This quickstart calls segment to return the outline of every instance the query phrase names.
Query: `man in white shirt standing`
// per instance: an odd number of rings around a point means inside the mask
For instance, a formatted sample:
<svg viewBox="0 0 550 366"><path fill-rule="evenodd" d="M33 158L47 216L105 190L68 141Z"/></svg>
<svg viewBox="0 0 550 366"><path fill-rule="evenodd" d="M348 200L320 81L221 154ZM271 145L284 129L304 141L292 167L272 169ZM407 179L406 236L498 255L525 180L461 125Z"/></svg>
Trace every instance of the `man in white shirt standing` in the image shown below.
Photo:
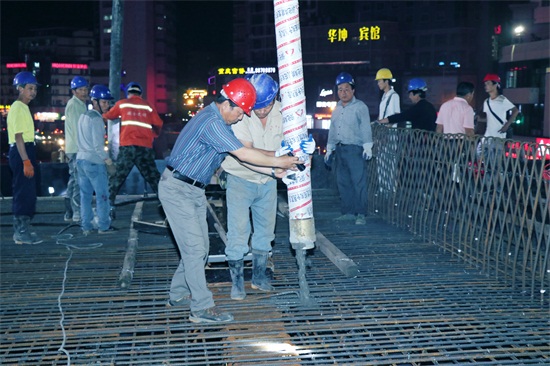
<svg viewBox="0 0 550 366"><path fill-rule="evenodd" d="M377 155L377 166L378 178L380 186L380 191L395 192L395 187L397 164L398 139L396 130L389 130L385 136L388 139L384 141L378 141L379 151ZM379 107L378 121L382 119L401 112L400 107L400 98L398 94L392 86L393 75L390 70L386 68L381 68L376 74L375 79L379 88L383 93ZM396 128L397 124L387 126L392 128Z"/></svg>

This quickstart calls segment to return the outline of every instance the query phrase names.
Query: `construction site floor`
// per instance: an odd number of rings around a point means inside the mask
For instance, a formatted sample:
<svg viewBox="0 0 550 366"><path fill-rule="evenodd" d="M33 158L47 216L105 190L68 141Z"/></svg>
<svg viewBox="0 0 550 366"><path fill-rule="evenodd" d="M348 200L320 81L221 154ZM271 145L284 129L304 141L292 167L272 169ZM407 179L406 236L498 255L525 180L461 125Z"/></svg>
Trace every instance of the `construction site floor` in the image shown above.
<svg viewBox="0 0 550 366"><path fill-rule="evenodd" d="M116 234L83 236L79 228L63 221L63 198L39 198L33 227L46 240L40 245L15 245L12 239L11 199L1 199L0 304L0 364L5 365L471 365L550 365L549 304L525 295L469 266L433 243L429 243L374 216L367 217L367 225L333 221L339 214L338 196L331 190L313 190L313 205L318 236L341 251L340 261L345 261L358 271L351 276L336 265L333 258L317 247L306 252L306 287L300 285L296 255L289 242L288 218L278 216L273 256L275 293L263 293L250 288L250 269L245 272L247 296L243 301L230 300L230 277L225 263L212 263L206 268L208 282L217 306L234 314L235 321L224 324L195 324L188 321L189 309L166 308L170 282L179 260L177 249L167 230L137 231L132 226L132 217L151 222L161 222L156 199L129 199L117 207ZM137 239L138 245L130 282L123 289L119 281L130 241ZM213 246L219 246L220 236L211 231Z"/></svg>

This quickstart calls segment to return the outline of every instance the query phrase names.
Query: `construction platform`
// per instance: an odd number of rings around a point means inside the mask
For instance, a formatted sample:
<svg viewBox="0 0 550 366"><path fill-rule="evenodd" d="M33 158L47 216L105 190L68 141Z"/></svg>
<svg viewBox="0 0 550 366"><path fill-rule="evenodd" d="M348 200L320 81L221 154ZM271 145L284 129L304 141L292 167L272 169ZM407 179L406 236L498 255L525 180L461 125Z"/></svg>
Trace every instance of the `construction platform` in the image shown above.
<svg viewBox="0 0 550 366"><path fill-rule="evenodd" d="M312 190L318 243L315 249L306 252L307 302L299 278L296 254L289 243L288 218L279 215L272 255L276 293L262 293L250 288L250 269L245 271L247 298L242 301L230 300L230 273L223 261L213 261L207 267L207 278L217 306L232 313L236 320L226 324L193 324L188 321L189 309L167 308L166 303L171 279L179 260L177 250L168 231L163 231L157 201L151 198L130 200L118 206L115 234L82 236L80 228L63 222L63 198L39 198L33 226L46 241L34 246L15 245L12 240L10 199L1 200L0 364L5 365L470 365L550 365L549 305L546 297L533 298L469 266L439 247L371 215L364 226L332 220L339 215L337 195L331 189ZM156 230L136 230L132 222L138 220L160 224ZM210 232L212 245L218 247L222 238L216 229ZM128 261L129 247L134 247L135 262ZM223 205L214 206L220 215L223 227Z"/></svg>

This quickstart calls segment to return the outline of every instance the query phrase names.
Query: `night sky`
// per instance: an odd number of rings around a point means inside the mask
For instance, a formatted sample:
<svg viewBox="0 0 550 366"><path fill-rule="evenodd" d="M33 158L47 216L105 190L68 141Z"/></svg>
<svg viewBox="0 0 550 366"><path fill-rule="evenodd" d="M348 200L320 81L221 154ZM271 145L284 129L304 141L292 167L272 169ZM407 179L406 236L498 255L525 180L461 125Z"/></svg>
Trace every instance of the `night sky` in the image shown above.
<svg viewBox="0 0 550 366"><path fill-rule="evenodd" d="M178 13L177 18L178 46L178 81L184 85L193 85L204 81L210 65L228 64L232 59L232 5L230 1L182 1L177 1ZM98 23L97 14L94 7L95 1L43 1L1 0L0 4L1 22L1 52L2 62L9 58L17 56L17 39L28 35L28 29L50 27L79 27L83 29L91 29ZM202 61L198 64L194 63L195 58ZM191 51L196 57L190 57Z"/></svg>

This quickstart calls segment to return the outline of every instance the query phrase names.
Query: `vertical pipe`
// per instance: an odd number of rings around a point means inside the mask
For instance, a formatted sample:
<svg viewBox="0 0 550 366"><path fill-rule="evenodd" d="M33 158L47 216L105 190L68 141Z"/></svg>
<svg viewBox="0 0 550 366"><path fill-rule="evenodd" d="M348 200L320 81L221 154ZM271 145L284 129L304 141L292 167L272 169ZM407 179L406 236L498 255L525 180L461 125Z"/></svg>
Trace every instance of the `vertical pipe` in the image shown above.
<svg viewBox="0 0 550 366"><path fill-rule="evenodd" d="M309 156L299 149L299 142L307 137L305 93L303 74L301 41L298 0L274 0L274 14L279 76L283 121L283 133L288 144L293 147L295 155L305 162L306 169L295 174L295 179L287 180L290 229L290 241L294 249L299 250L313 249L315 240L315 231L313 215L311 187L310 161Z"/></svg>
<svg viewBox="0 0 550 366"><path fill-rule="evenodd" d="M109 88L113 96L115 101L120 99L121 71L122 69L122 49L124 9L124 0L112 0L112 12L111 35L109 75ZM108 130L107 128L110 155L115 159L118 154L119 140L119 133L120 125L111 121L108 121Z"/></svg>

